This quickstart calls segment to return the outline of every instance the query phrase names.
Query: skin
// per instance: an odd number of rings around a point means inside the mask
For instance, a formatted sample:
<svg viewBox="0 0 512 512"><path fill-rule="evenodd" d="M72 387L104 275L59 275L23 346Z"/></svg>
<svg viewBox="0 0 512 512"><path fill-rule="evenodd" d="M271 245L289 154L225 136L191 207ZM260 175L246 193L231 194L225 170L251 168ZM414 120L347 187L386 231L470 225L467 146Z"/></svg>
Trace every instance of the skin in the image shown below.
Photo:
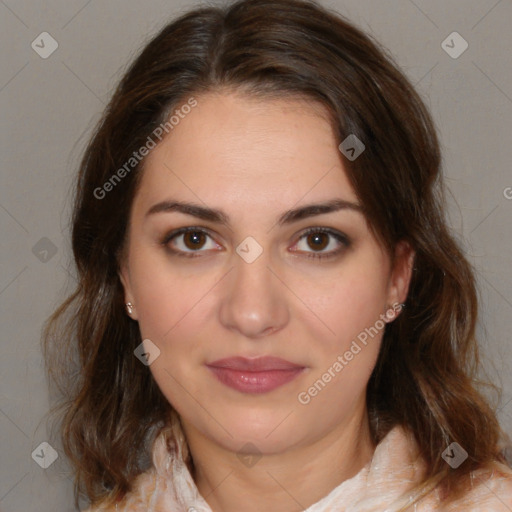
<svg viewBox="0 0 512 512"><path fill-rule="evenodd" d="M160 355L149 367L161 390L180 415L195 466L194 481L214 512L277 510L292 512L312 505L345 480L355 475L371 458L375 447L370 438L365 395L367 383L377 360L383 329L305 406L296 398L327 371L363 329L373 326L390 305L406 301L414 254L408 244L398 243L394 269L387 254L372 235L363 214L350 208L314 216L281 226L276 221L286 210L339 198L358 205L357 197L347 178L338 144L321 105L297 99L264 100L226 91L199 96L197 105L147 157L141 184L132 205L126 255L120 270L126 301L135 305L132 317L139 322L142 339L150 339L160 350ZM250 357L272 355L307 367L296 379L268 393L249 395L224 386L207 369L204 363L235 355ZM229 226L174 211L146 214L155 204L173 199L221 210L230 218ZM255 239L264 251L253 263L246 263L235 250L249 235ZM348 247L330 235L320 236L321 248L302 234L307 228L329 228L350 238ZM179 235L165 245L162 241L174 230L192 226L209 232L195 247L193 235ZM236 456L247 442L257 447L243 450L260 458L254 465ZM332 254L340 248L340 253L328 259L308 258L312 253ZM192 253L196 246L193 259L172 254L171 249Z"/></svg>

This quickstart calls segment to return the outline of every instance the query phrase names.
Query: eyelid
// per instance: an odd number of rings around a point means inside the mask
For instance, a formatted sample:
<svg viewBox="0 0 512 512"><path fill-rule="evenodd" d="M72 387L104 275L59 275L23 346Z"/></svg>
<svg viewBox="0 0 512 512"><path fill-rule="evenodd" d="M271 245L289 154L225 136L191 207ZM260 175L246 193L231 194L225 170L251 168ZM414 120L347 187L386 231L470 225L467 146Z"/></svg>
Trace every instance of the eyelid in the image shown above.
<svg viewBox="0 0 512 512"><path fill-rule="evenodd" d="M306 236L310 234L317 233L324 233L330 235L339 241L343 243L349 244L351 242L348 236L342 232L336 229L327 227L317 226L318 227L313 227L305 229L299 234L298 238L299 240Z"/></svg>
<svg viewBox="0 0 512 512"><path fill-rule="evenodd" d="M350 238L344 233L332 228L318 226L309 228L299 234L297 240L294 245L295 245L310 234L319 233L327 234L336 240L342 247L337 249L325 252L319 251L305 251L306 257L310 258L325 259L333 258L337 256L342 252L351 246L352 242ZM300 251L291 251L294 252L302 252Z"/></svg>
<svg viewBox="0 0 512 512"><path fill-rule="evenodd" d="M319 226L317 227L310 227L298 234L294 246L309 234L318 233L324 233L334 238L344 247L326 252L316 251L303 251L291 250L295 253L305 252L307 257L322 259L326 259L337 256L341 252L352 244L351 239L344 233L332 228ZM189 257L196 257L195 254L199 256L203 252L207 252L200 249L196 251L185 251L170 249L167 244L179 236L192 232L201 233L211 238L216 243L210 231L206 228L195 226L190 226L174 230L166 234L161 242L173 255Z"/></svg>
<svg viewBox="0 0 512 512"><path fill-rule="evenodd" d="M161 242L161 244L167 248L173 255L189 257L195 257L196 252L199 256L201 252L206 252L202 250L192 251L183 251L169 248L169 243L174 239L182 235L184 235L190 232L201 233L205 235L214 240L214 238L208 229L196 226L189 226L187 227L179 228L170 232L166 234Z"/></svg>
<svg viewBox="0 0 512 512"><path fill-rule="evenodd" d="M162 241L162 244L166 244L174 238L180 235L185 234L189 232L200 232L205 234L211 236L209 231L205 228L200 227L196 226L186 226L188 227L179 228L171 231L165 235Z"/></svg>

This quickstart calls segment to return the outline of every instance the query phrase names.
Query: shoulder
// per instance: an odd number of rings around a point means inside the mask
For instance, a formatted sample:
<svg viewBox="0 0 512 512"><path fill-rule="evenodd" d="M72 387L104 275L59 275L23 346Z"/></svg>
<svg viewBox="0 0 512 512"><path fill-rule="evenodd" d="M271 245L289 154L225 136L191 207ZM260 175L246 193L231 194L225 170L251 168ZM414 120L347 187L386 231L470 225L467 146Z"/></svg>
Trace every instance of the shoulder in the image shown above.
<svg viewBox="0 0 512 512"><path fill-rule="evenodd" d="M512 512L512 469L501 463L495 462L490 468L482 469L475 471L471 474L471 486L466 495L446 508L446 512L453 512L463 510L466 512L479 512L483 510L487 512Z"/></svg>
<svg viewBox="0 0 512 512"><path fill-rule="evenodd" d="M192 496L195 500L197 491L186 466L182 459L184 439L176 435L175 427L171 426L163 429L155 439L152 448L152 464L148 470L140 474L133 480L130 490L119 502L112 504L105 501L92 504L85 512L146 512L150 510L154 512L161 512L179 509L182 496Z"/></svg>
<svg viewBox="0 0 512 512"><path fill-rule="evenodd" d="M147 512L150 508L150 502L157 492L157 478L154 470L150 470L136 477L133 483L131 490L125 495L123 499L116 504L108 503L105 501L92 505L82 512Z"/></svg>
<svg viewBox="0 0 512 512"><path fill-rule="evenodd" d="M110 506L106 507L102 507L98 505L99 506L92 506L88 508L81 512L116 512L116 508L115 505Z"/></svg>
<svg viewBox="0 0 512 512"><path fill-rule="evenodd" d="M429 512L435 511L442 512L512 512L512 468L505 464L495 461L488 465L475 470L470 473L464 492L461 496L451 501L443 499L441 489L437 486L430 490L420 501L414 511ZM409 446L414 447L409 453L417 454L417 445L409 430L394 429L389 436L390 440L394 436L393 447L397 446L405 452L400 453L402 461L406 459L405 447ZM420 456L411 463L415 470L411 475L412 481L423 478L425 464ZM385 454L391 458L395 455L395 449L390 453ZM396 466L397 470L402 466Z"/></svg>

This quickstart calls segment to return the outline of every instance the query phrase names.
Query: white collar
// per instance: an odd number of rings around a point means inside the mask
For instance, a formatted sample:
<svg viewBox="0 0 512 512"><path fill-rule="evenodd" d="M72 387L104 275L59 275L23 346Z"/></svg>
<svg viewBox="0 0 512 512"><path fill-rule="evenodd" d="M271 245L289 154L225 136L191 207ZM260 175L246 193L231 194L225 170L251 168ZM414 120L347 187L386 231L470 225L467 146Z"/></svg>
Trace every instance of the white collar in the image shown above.
<svg viewBox="0 0 512 512"><path fill-rule="evenodd" d="M421 478L424 466L418 457L417 446L412 437L401 427L395 426L377 446L371 459L356 475L340 484L321 500L307 508L304 512L356 512L368 511L383 512L383 505L389 505L410 488L417 478ZM212 512L208 504L200 494L189 470L183 459L183 447L180 443L172 442L171 430L165 430L155 440L153 452L153 461L163 492L168 495L169 502L164 510L191 512Z"/></svg>
<svg viewBox="0 0 512 512"><path fill-rule="evenodd" d="M319 501L307 508L304 512L397 512L411 501L410 490L424 475L425 463L418 455L418 446L411 433L400 426L394 426L377 446L371 459L356 475L340 484ZM200 494L184 460L187 450L182 431L174 425L163 429L154 441L152 453L153 467L137 477L131 490L118 505L110 508L91 508L87 512L113 511L124 512L212 512L208 504ZM410 512L456 511L473 512L507 512L512 509L512 470L503 464L495 463L492 471L481 469L471 474L471 487L464 497L446 509L439 502L439 496L435 489L427 494Z"/></svg>

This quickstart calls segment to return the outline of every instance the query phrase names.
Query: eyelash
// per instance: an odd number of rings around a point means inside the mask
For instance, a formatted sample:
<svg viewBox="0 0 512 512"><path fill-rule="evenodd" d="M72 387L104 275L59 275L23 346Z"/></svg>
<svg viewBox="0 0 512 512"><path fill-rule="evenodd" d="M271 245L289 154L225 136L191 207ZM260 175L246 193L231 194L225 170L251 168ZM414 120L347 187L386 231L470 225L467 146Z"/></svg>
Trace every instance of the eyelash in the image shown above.
<svg viewBox="0 0 512 512"><path fill-rule="evenodd" d="M341 248L327 253L318 253L320 252L307 253L306 257L319 260L326 260L337 256L345 249L351 246L351 240L345 235L339 232L326 228L310 228L302 233L299 239L299 241L311 234L326 234L331 236L343 245ZM171 249L168 245L174 238L191 232L196 233L201 233L211 238L212 238L209 232L201 228L195 227L188 227L173 231L165 236L161 243L164 246L174 255L181 257L192 258L201 256L194 254L202 252L201 250L187 252Z"/></svg>

